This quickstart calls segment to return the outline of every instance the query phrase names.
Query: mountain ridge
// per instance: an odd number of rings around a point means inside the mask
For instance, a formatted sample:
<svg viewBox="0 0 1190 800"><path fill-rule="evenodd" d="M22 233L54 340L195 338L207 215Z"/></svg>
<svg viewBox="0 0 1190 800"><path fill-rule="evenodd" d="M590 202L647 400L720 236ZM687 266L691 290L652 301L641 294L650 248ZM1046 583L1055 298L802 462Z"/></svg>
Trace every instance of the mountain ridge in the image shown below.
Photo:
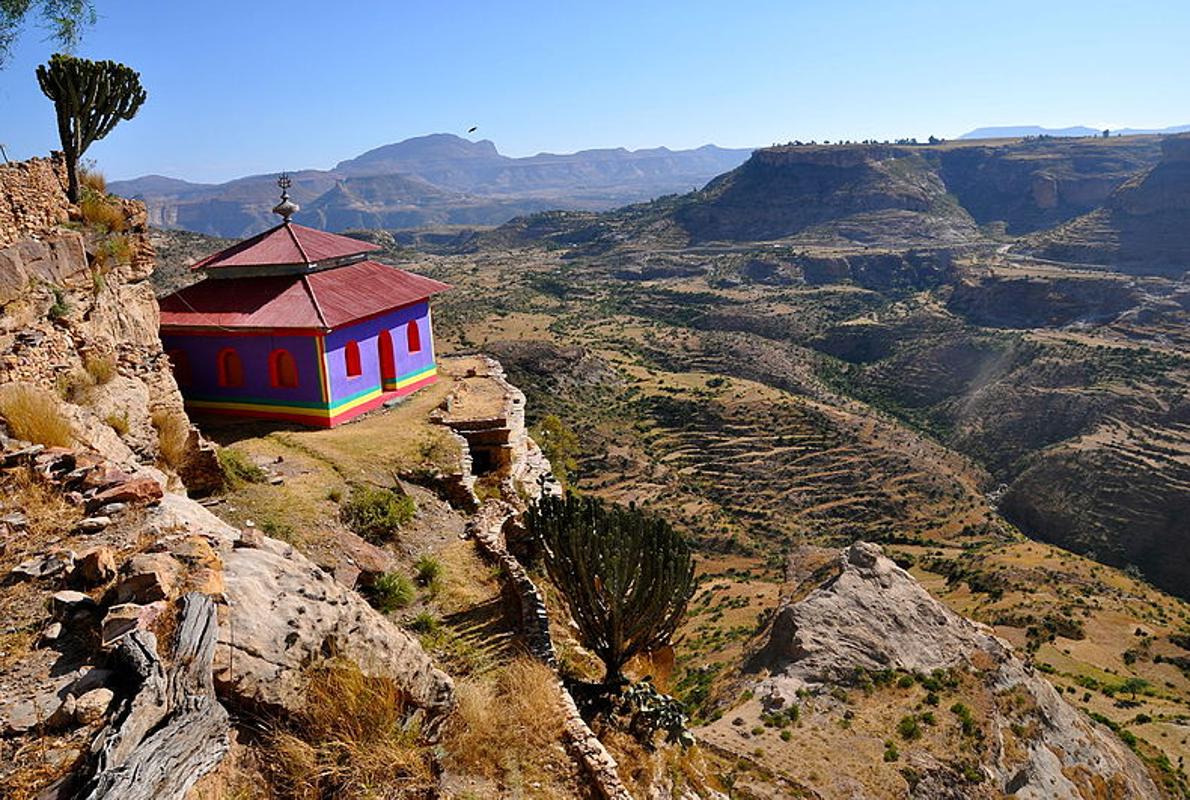
<svg viewBox="0 0 1190 800"><path fill-rule="evenodd" d="M503 156L489 139L473 141L450 134L436 133L379 146L326 170L303 169L292 173L291 197L307 208L296 216L299 221L330 226L337 231L362 224L383 228L408 228L446 224L498 225L518 215L549 209L603 210L699 186L745 161L753 151L705 145L692 150L603 148L564 154L543 153L524 157ZM268 227L277 192L274 174L257 174L215 184L196 183L154 174L108 184L111 192L146 202L152 225L233 238ZM350 182L383 176L400 178L389 183L403 188L395 194L374 197L374 203L360 203ZM402 202L412 181L421 184L427 199Z"/></svg>

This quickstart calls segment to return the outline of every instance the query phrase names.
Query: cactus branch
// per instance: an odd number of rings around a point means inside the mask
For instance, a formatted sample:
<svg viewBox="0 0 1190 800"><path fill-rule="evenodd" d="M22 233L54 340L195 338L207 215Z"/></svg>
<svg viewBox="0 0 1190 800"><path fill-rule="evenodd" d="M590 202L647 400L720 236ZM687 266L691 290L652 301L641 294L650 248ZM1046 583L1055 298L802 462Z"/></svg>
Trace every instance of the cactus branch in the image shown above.
<svg viewBox="0 0 1190 800"><path fill-rule="evenodd" d="M140 82L140 74L125 65L112 61L94 61L56 53L47 64L37 67L37 78L43 93L54 102L60 139L65 157L68 175L68 197L73 202L79 202L79 191L77 163L90 145L106 136L122 120L131 120L145 101L147 95Z"/></svg>

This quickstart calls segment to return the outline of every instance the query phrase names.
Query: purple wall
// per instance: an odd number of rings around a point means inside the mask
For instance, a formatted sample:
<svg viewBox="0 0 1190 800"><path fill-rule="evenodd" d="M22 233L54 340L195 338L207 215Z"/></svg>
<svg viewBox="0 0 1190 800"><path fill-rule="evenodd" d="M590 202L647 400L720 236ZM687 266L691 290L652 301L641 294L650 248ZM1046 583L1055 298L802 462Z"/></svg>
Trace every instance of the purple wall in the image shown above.
<svg viewBox="0 0 1190 800"><path fill-rule="evenodd" d="M212 333L208 335L182 335L163 333L162 342L167 353L176 349L185 353L189 364L191 384L180 388L186 398L217 400L250 400L322 404L321 385L315 336L283 336L269 335L249 336ZM268 359L271 352L279 347L288 350L295 360L298 373L298 386L294 388L275 388L271 385ZM235 348L243 365L244 382L242 387L220 387L218 380L217 354L226 347Z"/></svg>
<svg viewBox="0 0 1190 800"><path fill-rule="evenodd" d="M378 337L381 331L388 329L392 338L398 379L414 374L434 364L433 342L429 316L429 305L427 301L421 301L364 321L335 330L326 336L326 358L330 379L332 402L338 403L380 387L380 363ZM349 339L356 341L360 349L362 374L355 378L347 378L344 348ZM406 324L412 321L418 325L421 335L421 352L410 354L407 347Z"/></svg>

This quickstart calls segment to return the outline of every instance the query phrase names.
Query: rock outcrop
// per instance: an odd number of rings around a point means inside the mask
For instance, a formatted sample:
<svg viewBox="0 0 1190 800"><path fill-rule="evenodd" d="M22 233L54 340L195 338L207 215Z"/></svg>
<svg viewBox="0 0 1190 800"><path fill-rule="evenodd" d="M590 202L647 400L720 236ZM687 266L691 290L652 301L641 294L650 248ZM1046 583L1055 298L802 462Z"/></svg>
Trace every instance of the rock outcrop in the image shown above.
<svg viewBox="0 0 1190 800"><path fill-rule="evenodd" d="M108 198L108 212L120 222L61 227L67 220L81 220L81 210L65 201L63 163L58 159L37 159L0 168L0 384L35 385L59 400L57 412L68 420L72 439L128 470L162 461L162 438L173 455L173 469L185 469L186 453L197 452L197 441L186 441L188 419L158 336L158 310L149 278L154 266L154 252L148 240L145 208L139 203Z"/></svg>
<svg viewBox="0 0 1190 800"><path fill-rule="evenodd" d="M694 242L717 240L744 241L770 240L796 236L815 241L846 243L923 245L970 241L978 237L974 222L962 208L948 198L945 184L922 156L910 149L880 145L859 145L848 147L791 146L757 150L746 164L713 180L693 201L675 212L674 218Z"/></svg>
<svg viewBox="0 0 1190 800"><path fill-rule="evenodd" d="M1169 136L1162 140L1162 157L1158 163L1119 186L1103 206L1039 238L1034 250L1047 258L1107 266L1137 274L1179 276L1185 273L1190 262L1190 135Z"/></svg>
<svg viewBox="0 0 1190 800"><path fill-rule="evenodd" d="M757 697L770 706L782 707L818 687L850 680L860 671L902 670L910 674L931 673L935 670L957 670L970 675L988 699L980 767L988 780L964 790L966 797L999 797L1003 793L1022 798L1083 800L1088 797L1157 798L1162 796L1140 761L1113 733L1085 718L987 628L960 617L937 601L910 575L883 555L878 545L860 542L841 552L837 574L800 601L783 606L775 617L769 642L756 661L772 671L756 688ZM953 787L922 779L909 794L916 798L953 797ZM913 753L923 776L945 768L928 753Z"/></svg>
<svg viewBox="0 0 1190 800"><path fill-rule="evenodd" d="M223 595L226 605L215 655L215 681L220 694L231 704L276 711L297 711L303 706L303 671L313 660L339 656L358 664L364 674L389 678L407 692L411 704L422 712L430 733L453 706L451 679L434 666L415 638L387 620L355 592L347 588L291 546L264 536L246 537L191 500L168 494L150 521L160 529L208 539L221 559Z"/></svg>
<svg viewBox="0 0 1190 800"><path fill-rule="evenodd" d="M67 221L72 210L65 193L65 163L60 153L50 158L35 158L27 161L0 165L0 248L27 236L40 233Z"/></svg>

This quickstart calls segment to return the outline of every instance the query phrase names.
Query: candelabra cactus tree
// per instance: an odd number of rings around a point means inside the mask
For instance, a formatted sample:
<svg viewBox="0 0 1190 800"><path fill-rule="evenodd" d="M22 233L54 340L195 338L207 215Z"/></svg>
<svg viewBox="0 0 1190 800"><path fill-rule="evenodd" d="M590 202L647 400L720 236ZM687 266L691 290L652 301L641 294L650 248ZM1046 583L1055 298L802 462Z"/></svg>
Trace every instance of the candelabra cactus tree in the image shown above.
<svg viewBox="0 0 1190 800"><path fill-rule="evenodd" d="M42 91L55 105L59 133L68 171L68 197L73 203L79 201L78 161L90 145L108 135L119 121L132 119L148 96L141 85L139 73L125 65L112 61L94 61L56 53L48 63L37 67L37 77Z"/></svg>
<svg viewBox="0 0 1190 800"><path fill-rule="evenodd" d="M601 659L606 667L605 686L624 684L623 667L635 655L667 645L682 617L695 587L692 557L686 541L664 520L633 507L609 506L594 498L572 495L556 497L546 495L526 514L529 528L542 544L546 569L563 594L583 644Z"/></svg>

